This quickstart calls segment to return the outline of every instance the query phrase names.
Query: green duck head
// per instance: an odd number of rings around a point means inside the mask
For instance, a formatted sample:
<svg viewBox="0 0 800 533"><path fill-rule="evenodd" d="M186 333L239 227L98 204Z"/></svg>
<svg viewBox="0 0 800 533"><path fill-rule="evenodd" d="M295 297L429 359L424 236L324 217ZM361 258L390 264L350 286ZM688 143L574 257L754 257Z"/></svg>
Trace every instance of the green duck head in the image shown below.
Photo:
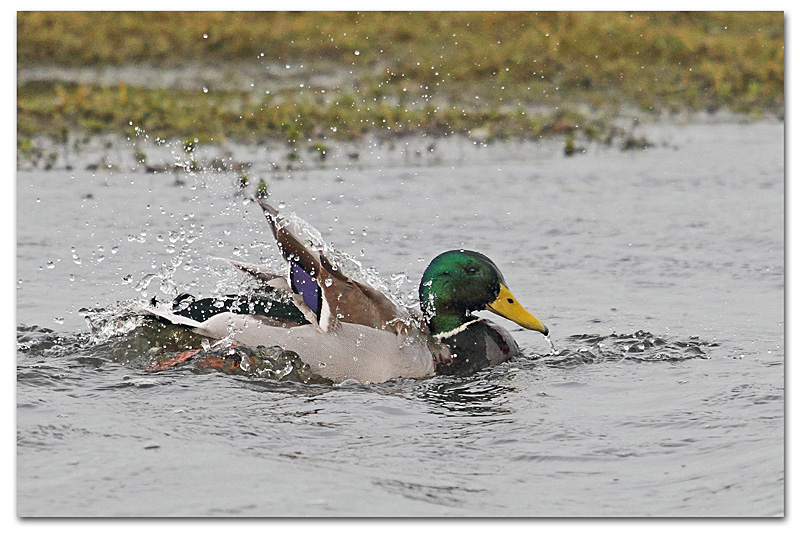
<svg viewBox="0 0 800 533"><path fill-rule="evenodd" d="M477 252L464 250L452 250L443 253L433 259L423 274L419 290L421 310L433 335L448 332L475 318L470 313L481 310L489 310L514 322L527 329L538 331L545 335L549 334L548 329L519 303L506 286L503 275L494 263L486 256Z"/></svg>

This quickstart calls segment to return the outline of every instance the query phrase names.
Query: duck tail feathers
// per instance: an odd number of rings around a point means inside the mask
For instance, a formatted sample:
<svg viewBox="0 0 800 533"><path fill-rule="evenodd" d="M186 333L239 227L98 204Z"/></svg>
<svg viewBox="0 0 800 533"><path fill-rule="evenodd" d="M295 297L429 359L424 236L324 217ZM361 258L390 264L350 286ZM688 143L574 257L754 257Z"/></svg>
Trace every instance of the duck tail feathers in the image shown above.
<svg viewBox="0 0 800 533"><path fill-rule="evenodd" d="M196 329L204 327L202 323L190 318L178 314L157 304L155 305L148 305L141 308L142 314L153 316L159 319L174 325L180 325Z"/></svg>

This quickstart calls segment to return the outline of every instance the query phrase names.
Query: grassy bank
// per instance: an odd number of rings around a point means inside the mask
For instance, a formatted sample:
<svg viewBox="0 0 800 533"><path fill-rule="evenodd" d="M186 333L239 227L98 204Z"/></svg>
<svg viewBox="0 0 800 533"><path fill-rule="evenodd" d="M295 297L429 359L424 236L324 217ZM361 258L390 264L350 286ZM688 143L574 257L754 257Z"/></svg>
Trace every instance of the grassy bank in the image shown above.
<svg viewBox="0 0 800 533"><path fill-rule="evenodd" d="M74 127L90 133L103 133L110 130L128 134L135 133L134 127L162 137L196 137L204 142L224 139L245 140L276 139L292 142L324 137L337 140L353 140L372 132L386 137L424 133L434 135L461 134L493 139L522 138L535 139L548 134L580 131L595 139L612 133L602 120L593 120L578 112L546 109L532 113L520 107L512 112L495 109L465 109L461 106L441 107L428 103L417 105L400 105L377 99L365 102L345 93L330 101L292 95L276 103L269 97L254 99L250 93L228 92L203 93L198 91L135 88L124 85L112 87L94 87L73 84L31 83L22 87L24 94L18 101L18 130L24 137L47 131L60 137Z"/></svg>
<svg viewBox="0 0 800 533"><path fill-rule="evenodd" d="M287 65L308 74L297 83L274 90L160 88L129 81L110 84L43 79L18 83L18 133L22 142L38 134L58 138L73 130L130 134L133 123L153 136L248 140L270 138L294 142L316 138L352 139L368 134L466 134L477 131L483 139L534 138L549 134L566 134L605 139L614 132L610 121L621 106L634 107L646 113L727 109L748 114L784 113L784 19L782 13L388 13L117 13L25 12L17 14L19 73L44 67L101 68L146 65L166 69L187 65L263 68L264 72ZM333 81L320 82L315 74L333 68ZM264 77L266 85L280 79L275 72Z"/></svg>

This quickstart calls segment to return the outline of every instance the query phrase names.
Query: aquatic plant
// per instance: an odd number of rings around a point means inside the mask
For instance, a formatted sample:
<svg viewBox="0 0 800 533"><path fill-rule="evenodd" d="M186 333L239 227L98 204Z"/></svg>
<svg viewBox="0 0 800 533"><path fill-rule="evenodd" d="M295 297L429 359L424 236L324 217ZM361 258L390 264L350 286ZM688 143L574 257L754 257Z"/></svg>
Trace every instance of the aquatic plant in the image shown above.
<svg viewBox="0 0 800 533"><path fill-rule="evenodd" d="M267 183L263 179L259 179L256 190L256 197L260 199L267 199L269 196L269 192Z"/></svg>

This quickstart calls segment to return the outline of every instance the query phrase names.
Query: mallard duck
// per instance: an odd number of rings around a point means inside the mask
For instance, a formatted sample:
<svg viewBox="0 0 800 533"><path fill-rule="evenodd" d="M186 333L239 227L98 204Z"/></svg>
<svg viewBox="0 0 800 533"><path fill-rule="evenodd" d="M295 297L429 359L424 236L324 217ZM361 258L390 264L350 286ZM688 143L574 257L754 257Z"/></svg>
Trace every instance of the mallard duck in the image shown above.
<svg viewBox="0 0 800 533"><path fill-rule="evenodd" d="M473 314L477 311L488 310L548 337L548 329L519 303L509 290L502 274L494 262L481 253L465 250L450 250L435 257L424 272L419 288L421 312L403 307L367 283L348 277L336 263L316 231L296 217L285 217L263 200L255 199L261 206L287 266L286 276L266 271L259 266L231 262L234 266L260 282L262 289L258 294L198 300L186 295L180 297L168 308L154 303L147 311L167 322L191 328L197 333L213 339L225 339L244 346L277 346L293 352L318 375L336 382L353 379L363 383L379 383L395 378L417 378L437 374L465 373L502 362L519 355L520 349L511 334L499 325Z"/></svg>

